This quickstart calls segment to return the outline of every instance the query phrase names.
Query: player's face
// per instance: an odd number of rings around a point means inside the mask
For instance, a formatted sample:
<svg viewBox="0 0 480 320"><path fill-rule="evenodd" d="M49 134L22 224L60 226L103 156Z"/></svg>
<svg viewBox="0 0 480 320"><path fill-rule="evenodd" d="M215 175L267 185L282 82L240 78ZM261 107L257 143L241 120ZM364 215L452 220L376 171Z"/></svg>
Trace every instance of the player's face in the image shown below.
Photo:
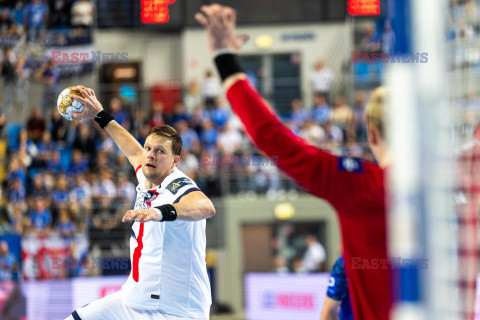
<svg viewBox="0 0 480 320"><path fill-rule="evenodd" d="M144 144L142 170L147 179L155 185L161 184L165 178L177 164L179 160L179 156L174 155L172 151L172 144L171 140L153 134L148 136Z"/></svg>

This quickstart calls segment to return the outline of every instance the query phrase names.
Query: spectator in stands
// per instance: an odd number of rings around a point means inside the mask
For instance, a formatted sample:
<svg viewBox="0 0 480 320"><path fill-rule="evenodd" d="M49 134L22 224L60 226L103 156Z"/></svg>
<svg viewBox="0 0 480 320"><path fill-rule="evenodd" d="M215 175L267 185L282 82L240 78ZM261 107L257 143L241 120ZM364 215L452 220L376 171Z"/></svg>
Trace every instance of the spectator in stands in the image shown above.
<svg viewBox="0 0 480 320"><path fill-rule="evenodd" d="M197 133L200 136L202 132L202 127L203 121L207 119L211 119L210 116L209 112L204 109L202 105L197 105L194 109L190 119L190 125Z"/></svg>
<svg viewBox="0 0 480 320"><path fill-rule="evenodd" d="M14 28L14 24L13 20L10 16L9 10L6 6L1 10L0 19L0 33L3 35L12 33L12 29Z"/></svg>
<svg viewBox="0 0 480 320"><path fill-rule="evenodd" d="M386 53L390 56L394 56L394 51L396 40L395 34L392 29L391 24L389 20L386 20L384 24L384 28L381 39L382 53Z"/></svg>
<svg viewBox="0 0 480 320"><path fill-rule="evenodd" d="M117 149L117 148L113 140L109 135L107 132L102 130L101 132L100 130L100 139L97 140L97 144L96 151L99 152L105 152L109 154L114 153Z"/></svg>
<svg viewBox="0 0 480 320"><path fill-rule="evenodd" d="M14 279L14 276L18 269L16 258L10 253L8 243L5 241L1 241L0 244L0 281L5 281Z"/></svg>
<svg viewBox="0 0 480 320"><path fill-rule="evenodd" d="M151 113L149 119L150 119L149 124L151 128L155 127L156 126L164 125L165 123L163 112L164 112L164 104L160 101L154 101L151 107ZM137 125L136 123L138 130L142 126L145 120L144 119L142 124L142 120L138 120Z"/></svg>
<svg viewBox="0 0 480 320"><path fill-rule="evenodd" d="M127 130L129 130L130 126L130 121L128 113L123 109L122 105L122 101L117 97L115 97L110 100L110 112L115 118L115 120Z"/></svg>
<svg viewBox="0 0 480 320"><path fill-rule="evenodd" d="M333 87L335 76L331 69L326 66L324 60L319 60L315 62L313 71L310 75L310 82L314 93L322 93L325 97L328 102L330 98L330 93Z"/></svg>
<svg viewBox="0 0 480 320"><path fill-rule="evenodd" d="M287 266L286 265L286 261L285 257L281 256L282 255L278 255L274 257L274 267L273 271L276 273L284 274L289 273L289 270Z"/></svg>
<svg viewBox="0 0 480 320"><path fill-rule="evenodd" d="M58 149L56 143L52 140L51 133L48 131L44 131L42 137L41 142L37 143L38 153L36 159L40 165L38 166L43 167L45 167L48 160L54 157L54 153L58 152Z"/></svg>
<svg viewBox="0 0 480 320"><path fill-rule="evenodd" d="M333 153L338 155L340 152L339 147L340 149L342 142L343 144L343 138L344 136L342 131L339 127L335 125L329 120L329 121L325 122L323 126L323 127L325 134L325 138L324 143L322 148L327 150Z"/></svg>
<svg viewBox="0 0 480 320"><path fill-rule="evenodd" d="M40 33L44 33L46 29L48 24L49 14L49 9L47 4L42 0L31 0L31 3L27 5L24 11L24 26L27 30L29 35L29 41L35 41Z"/></svg>
<svg viewBox="0 0 480 320"><path fill-rule="evenodd" d="M65 27L70 25L70 11L71 1L61 0L50 0L50 5L51 19L50 19L52 27Z"/></svg>
<svg viewBox="0 0 480 320"><path fill-rule="evenodd" d="M19 178L22 183L23 186L27 185L26 184L26 169L23 163L20 158L18 153L16 153L11 156L8 168L7 181L12 181L16 178Z"/></svg>
<svg viewBox="0 0 480 320"><path fill-rule="evenodd" d="M47 170L46 171L42 171L43 177L43 183L45 187L49 194L51 194L52 193L56 183L56 176L51 172ZM48 203L47 206L48 208L50 205L50 203ZM43 198L46 200L48 200L48 198Z"/></svg>
<svg viewBox="0 0 480 320"><path fill-rule="evenodd" d="M331 118L331 111L332 113L331 107L327 104L325 95L321 93L316 93L314 96L314 104L312 108L312 112L311 116L312 118L317 124L322 125Z"/></svg>
<svg viewBox="0 0 480 320"><path fill-rule="evenodd" d="M306 240L306 251L303 257L303 267L309 272L318 272L322 267L323 263L326 258L325 248L321 245L316 236L312 235L308 235L305 240Z"/></svg>
<svg viewBox="0 0 480 320"><path fill-rule="evenodd" d="M131 208L133 199L135 199L136 191L135 186L132 182L128 180L128 178L127 174L123 173L122 173L118 175L117 184L117 198L120 205L119 207L123 207L122 206ZM122 158L126 158L123 155ZM131 169L131 166L128 168Z"/></svg>
<svg viewBox="0 0 480 320"><path fill-rule="evenodd" d="M94 10L93 3L88 0L79 0L73 4L71 11L72 21L72 25L76 27L89 28L92 26L93 22Z"/></svg>
<svg viewBox="0 0 480 320"><path fill-rule="evenodd" d="M3 108L0 107L0 135L1 135L5 126L6 117L4 111L3 112Z"/></svg>
<svg viewBox="0 0 480 320"><path fill-rule="evenodd" d="M251 148L243 148L240 155L240 162L239 166L235 168L235 177L238 183L238 187L239 195L245 197L249 199L253 199L257 196L256 192L255 192L257 188L256 183L257 167L252 164L252 156Z"/></svg>
<svg viewBox="0 0 480 320"><path fill-rule="evenodd" d="M195 79L194 79L189 82L187 91L183 98L183 101L186 107L187 112L192 114L195 108L203 103L202 97L200 93L200 87L197 80Z"/></svg>
<svg viewBox="0 0 480 320"><path fill-rule="evenodd" d="M25 56L21 55L18 59L16 65L16 89L16 110L19 115L22 114L27 102L27 96L25 93L27 80L30 74L30 69L27 64L27 60Z"/></svg>
<svg viewBox="0 0 480 320"><path fill-rule="evenodd" d="M207 118L203 120L201 133L200 136L200 140L202 144L202 146L206 152L212 153L215 151L217 143L218 137L218 133L216 129L214 128L212 120L209 118Z"/></svg>
<svg viewBox="0 0 480 320"><path fill-rule="evenodd" d="M300 257L295 257L292 263L292 269L294 273L299 274L303 274L308 272L306 268L304 267L302 258Z"/></svg>
<svg viewBox="0 0 480 320"><path fill-rule="evenodd" d="M117 174L125 174L129 175L132 174L132 167L127 158L120 153L116 153L114 158L113 161L115 168L116 175Z"/></svg>
<svg viewBox="0 0 480 320"><path fill-rule="evenodd" d="M207 110L213 109L214 105L215 99L220 96L221 88L219 83L217 79L211 70L207 70L203 81L201 85L201 95L204 100L204 105Z"/></svg>
<svg viewBox="0 0 480 320"><path fill-rule="evenodd" d="M22 182L20 178L16 177L10 184L7 195L7 200L10 205L17 205L25 202L26 198L26 194L25 187Z"/></svg>
<svg viewBox="0 0 480 320"><path fill-rule="evenodd" d="M296 133L298 133L300 129L303 125L307 119L309 119L310 116L308 111L304 108L303 103L300 99L293 99L291 102L291 110L290 123L292 131Z"/></svg>
<svg viewBox="0 0 480 320"><path fill-rule="evenodd" d="M114 236L112 232L111 233L112 229L116 228L120 221L118 217L115 213L113 208L110 204L109 200L104 199L99 202L99 206L97 208L94 213L93 222L93 227L90 231L90 238L95 245L99 245L101 249L106 250L111 250Z"/></svg>
<svg viewBox="0 0 480 320"><path fill-rule="evenodd" d="M451 0L450 3L450 10L448 11L451 16L451 20L455 23L456 23L464 17L465 15L463 6L460 5L458 0Z"/></svg>
<svg viewBox="0 0 480 320"><path fill-rule="evenodd" d="M55 141L58 145L62 145L64 144L66 140L67 126L65 121L59 112L52 112L52 114L50 122L50 129L53 141Z"/></svg>
<svg viewBox="0 0 480 320"><path fill-rule="evenodd" d="M52 106L56 106L56 102L59 92L59 79L60 73L53 60L49 60L40 67L37 71L34 79L44 84L44 88L42 104L42 110L43 114L47 115L52 111Z"/></svg>
<svg viewBox="0 0 480 320"><path fill-rule="evenodd" d="M472 27L478 34L479 28L479 21L478 16L479 18L479 14L478 9L479 11L478 5L475 0L467 0L464 7L465 9L465 20L466 24Z"/></svg>
<svg viewBox="0 0 480 320"><path fill-rule="evenodd" d="M186 112L186 108L184 104L180 102L175 105L173 112L168 122L171 125L175 126L177 122L182 121L190 121L190 115Z"/></svg>
<svg viewBox="0 0 480 320"><path fill-rule="evenodd" d="M93 195L94 199L101 202L105 201L108 203L117 196L117 190L115 185L112 180L112 172L108 169L100 171L100 179L93 186Z"/></svg>
<svg viewBox="0 0 480 320"><path fill-rule="evenodd" d="M72 153L72 160L68 168L66 173L73 176L84 173L88 170L88 162L85 158L82 152L78 149L74 149Z"/></svg>
<svg viewBox="0 0 480 320"><path fill-rule="evenodd" d="M366 126L365 110L367 102L367 97L364 91L357 91L354 98L353 113L353 124L356 135L359 142L366 142L367 137Z"/></svg>
<svg viewBox="0 0 480 320"><path fill-rule="evenodd" d="M47 160L46 165L48 171L54 175L60 174L63 170L61 160L60 154L57 149L57 151L53 152L51 158Z"/></svg>
<svg viewBox="0 0 480 320"><path fill-rule="evenodd" d="M78 128L78 133L73 143L73 149L78 150L84 154L89 158L89 162L93 160L96 152L96 148L95 147L96 141L87 124L81 123ZM57 111L53 113L58 113Z"/></svg>
<svg viewBox="0 0 480 320"><path fill-rule="evenodd" d="M345 97L339 95L335 97L334 101L334 105L331 117L331 121L337 126L341 128L345 135L345 131L350 123L352 123L354 116L352 109L347 105Z"/></svg>
<svg viewBox="0 0 480 320"><path fill-rule="evenodd" d="M13 232L19 235L23 235L25 230L27 230L29 226L29 221L23 214L23 209L24 205L17 205L13 207L13 211L11 220L11 224L13 228Z"/></svg>
<svg viewBox="0 0 480 320"><path fill-rule="evenodd" d="M184 120L183 120L176 122L176 128L182 140L183 145L183 149L184 148L194 153L198 153L200 150L200 142L197 133L192 129L188 126L188 122Z"/></svg>
<svg viewBox="0 0 480 320"><path fill-rule="evenodd" d="M42 233L48 233L50 229L52 221L52 217L49 209L45 205L45 199L37 196L34 200L34 207L30 211L29 216L31 225L35 232Z"/></svg>
<svg viewBox="0 0 480 320"><path fill-rule="evenodd" d="M232 155L239 151L242 141L242 137L240 133L235 129L231 129L228 121L220 130L217 141L217 148L221 155Z"/></svg>
<svg viewBox="0 0 480 320"><path fill-rule="evenodd" d="M71 240L74 237L75 233L75 226L70 217L67 204L66 203L62 203L62 204L58 206L58 221L55 226L56 231L58 232L61 237Z"/></svg>
<svg viewBox="0 0 480 320"><path fill-rule="evenodd" d="M298 135L313 145L320 147L322 144L325 138L325 133L322 127L317 124L316 122L311 119L309 119L304 122Z"/></svg>
<svg viewBox="0 0 480 320"><path fill-rule="evenodd" d="M356 137L355 130L351 129L347 130L346 138L346 142L342 151L342 155L346 156L351 157L361 158L363 155L363 150L357 143Z"/></svg>
<svg viewBox="0 0 480 320"><path fill-rule="evenodd" d="M364 35L361 40L361 50L365 52L380 52L381 48L381 41L379 36L377 32L375 23L371 21L368 21L365 26L365 30Z"/></svg>
<svg viewBox="0 0 480 320"><path fill-rule="evenodd" d="M74 179L74 187L70 190L69 195L70 202L76 203L82 208L88 208L91 206L92 190L91 186L85 178L85 174L77 174Z"/></svg>
<svg viewBox="0 0 480 320"><path fill-rule="evenodd" d="M4 89L4 93L5 105L8 109L13 110L15 95L15 87L17 76L15 68L16 58L12 51L9 47L5 47L3 50L2 60L1 73L3 79Z"/></svg>
<svg viewBox="0 0 480 320"><path fill-rule="evenodd" d="M182 153L181 151L180 159L181 159L177 166L177 168L183 172L194 181L196 178L196 171L198 170L199 164L197 157L187 149L186 148L182 148Z"/></svg>
<svg viewBox="0 0 480 320"><path fill-rule="evenodd" d="M268 163L266 159L262 157L255 157L252 161L252 165L256 167L255 180L258 188L262 190L266 191L266 195L269 200L273 200L277 198L278 195L284 193L284 190L280 190L280 174L276 166L272 165L256 165L256 162L265 161L263 162Z"/></svg>
<svg viewBox="0 0 480 320"><path fill-rule="evenodd" d="M68 184L67 179L65 174L60 174L57 178L55 188L52 193L52 200L54 205L58 208L60 205L68 203L69 199L69 195Z"/></svg>
<svg viewBox="0 0 480 320"><path fill-rule="evenodd" d="M92 170L90 171L99 172L104 171L110 167L110 164L109 153L104 151L101 151L97 153L96 156L94 163L94 170Z"/></svg>
<svg viewBox="0 0 480 320"><path fill-rule="evenodd" d="M33 176L32 181L29 188L28 196L32 198L40 197L45 198L49 197L49 193L44 183L44 173L40 172Z"/></svg>
<svg viewBox="0 0 480 320"><path fill-rule="evenodd" d="M38 153L38 149L36 145L33 140L29 138L28 132L25 129L21 129L19 136L19 149L18 158L22 163L24 167L28 167L33 164L35 164L35 159Z"/></svg>
<svg viewBox="0 0 480 320"><path fill-rule="evenodd" d="M131 133L138 139L141 127L145 125L147 122L145 112L140 108L139 108L134 111L133 116L131 123ZM162 123L163 121L163 116L162 118Z"/></svg>
<svg viewBox="0 0 480 320"><path fill-rule="evenodd" d="M210 112L210 116L214 124L217 128L223 126L229 119L229 113L224 103L221 98L218 98L214 99L214 107Z"/></svg>

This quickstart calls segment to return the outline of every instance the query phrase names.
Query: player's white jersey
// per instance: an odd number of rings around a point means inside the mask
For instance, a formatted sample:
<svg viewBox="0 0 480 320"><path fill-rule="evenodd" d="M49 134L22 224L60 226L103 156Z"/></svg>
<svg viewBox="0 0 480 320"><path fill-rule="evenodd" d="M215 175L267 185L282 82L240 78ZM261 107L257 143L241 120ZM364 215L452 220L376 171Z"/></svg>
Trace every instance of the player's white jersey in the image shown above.
<svg viewBox="0 0 480 320"><path fill-rule="evenodd" d="M125 304L133 308L140 308L150 310L159 310L163 312L190 318L208 318L211 301L211 291L205 263L206 239L205 231L206 221L178 221L156 222L150 221L145 223L133 222L130 243L130 256L132 263L132 268L129 278L122 288L122 299ZM135 209L146 209L166 204L173 204L178 202L181 197L193 191L199 190L194 182L176 167L161 185L151 189L145 189L145 177L140 166L136 172L138 182Z"/></svg>

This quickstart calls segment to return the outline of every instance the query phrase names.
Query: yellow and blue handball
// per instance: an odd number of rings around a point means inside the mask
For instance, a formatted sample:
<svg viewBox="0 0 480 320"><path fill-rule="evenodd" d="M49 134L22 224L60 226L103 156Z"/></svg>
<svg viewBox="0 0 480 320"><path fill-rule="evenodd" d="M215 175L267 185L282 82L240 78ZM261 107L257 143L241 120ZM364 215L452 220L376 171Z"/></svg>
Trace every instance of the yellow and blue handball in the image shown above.
<svg viewBox="0 0 480 320"><path fill-rule="evenodd" d="M61 92L57 100L57 108L60 114L66 119L70 121L74 120L73 116L72 116L71 112L75 112L79 113L83 111L84 105L80 102L70 97L69 94L73 95L77 95L83 97L80 92L73 89L75 87L68 87Z"/></svg>

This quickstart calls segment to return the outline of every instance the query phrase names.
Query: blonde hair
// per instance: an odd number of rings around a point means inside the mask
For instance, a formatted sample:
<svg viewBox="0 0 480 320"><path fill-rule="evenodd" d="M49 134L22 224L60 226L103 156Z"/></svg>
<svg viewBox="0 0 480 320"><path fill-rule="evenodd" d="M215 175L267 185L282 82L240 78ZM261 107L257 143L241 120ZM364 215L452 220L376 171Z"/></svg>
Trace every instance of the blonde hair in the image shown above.
<svg viewBox="0 0 480 320"><path fill-rule="evenodd" d="M372 93L366 107L366 113L367 125L371 125L378 129L379 133L384 137L384 106L386 98L387 92L386 87L377 87Z"/></svg>

